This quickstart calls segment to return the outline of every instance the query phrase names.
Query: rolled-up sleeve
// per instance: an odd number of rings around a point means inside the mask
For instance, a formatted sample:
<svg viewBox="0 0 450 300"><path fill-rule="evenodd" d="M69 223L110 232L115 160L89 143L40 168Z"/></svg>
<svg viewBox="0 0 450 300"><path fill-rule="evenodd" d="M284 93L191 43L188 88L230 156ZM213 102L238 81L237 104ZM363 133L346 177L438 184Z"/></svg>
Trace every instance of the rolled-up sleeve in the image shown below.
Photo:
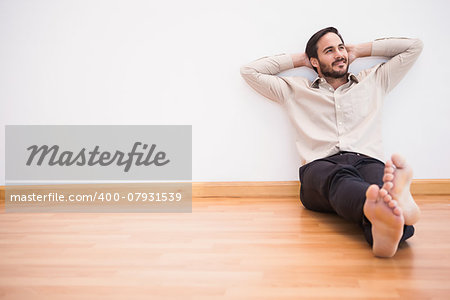
<svg viewBox="0 0 450 300"><path fill-rule="evenodd" d="M278 55L269 57L264 57L245 65L241 67L240 72L245 81L254 89L259 93L272 100L283 104L290 93L291 88L284 78L277 76L277 74L285 70L294 68L291 56L287 54Z"/></svg>
<svg viewBox="0 0 450 300"><path fill-rule="evenodd" d="M377 79L385 93L389 93L401 80L415 63L423 49L423 43L420 39L398 38L384 38L375 40L372 45L372 56L382 56L390 58L388 61L380 65L376 72Z"/></svg>

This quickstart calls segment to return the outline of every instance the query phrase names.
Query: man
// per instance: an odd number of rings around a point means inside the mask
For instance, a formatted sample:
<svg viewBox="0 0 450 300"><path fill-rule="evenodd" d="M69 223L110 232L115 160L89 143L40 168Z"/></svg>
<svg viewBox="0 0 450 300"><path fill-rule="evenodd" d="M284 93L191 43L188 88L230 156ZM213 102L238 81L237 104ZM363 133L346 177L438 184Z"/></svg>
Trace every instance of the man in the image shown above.
<svg viewBox="0 0 450 300"><path fill-rule="evenodd" d="M296 130L297 136L296 143L302 164L299 171L301 185L300 198L306 209L324 212L334 212L346 219L360 224L375 256L382 257L391 257L396 253L398 244L412 236L414 232L413 224L419 220L420 211L410 193L412 170L400 155L394 154L384 165L382 139L381 115L384 96L401 80L417 59L423 48L422 42L417 39L395 38L379 39L372 42L347 46L336 28L328 27L317 32L308 41L305 53L265 57L241 67L241 74L248 84L264 96L283 105ZM363 71L356 75L348 73L349 64L357 58L371 55L389 57L388 61ZM275 75L282 71L301 66L313 68L319 75L313 82L301 77L280 77Z"/></svg>

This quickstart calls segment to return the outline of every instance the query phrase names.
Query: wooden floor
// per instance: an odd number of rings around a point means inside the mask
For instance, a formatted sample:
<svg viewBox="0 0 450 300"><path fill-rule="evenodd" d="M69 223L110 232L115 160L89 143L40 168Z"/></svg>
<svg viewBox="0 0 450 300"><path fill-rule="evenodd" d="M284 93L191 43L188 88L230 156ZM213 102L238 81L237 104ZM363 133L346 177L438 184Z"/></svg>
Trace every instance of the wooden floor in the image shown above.
<svg viewBox="0 0 450 300"><path fill-rule="evenodd" d="M422 196L416 198L423 212L422 220L417 224L415 236L401 247L393 259L374 258L359 229L333 215L315 213L303 209L297 199L289 197L279 198L194 198L192 213L152 214L106 214L78 213L32 214L0 213L0 299L259 299L450 299L450 196Z"/></svg>

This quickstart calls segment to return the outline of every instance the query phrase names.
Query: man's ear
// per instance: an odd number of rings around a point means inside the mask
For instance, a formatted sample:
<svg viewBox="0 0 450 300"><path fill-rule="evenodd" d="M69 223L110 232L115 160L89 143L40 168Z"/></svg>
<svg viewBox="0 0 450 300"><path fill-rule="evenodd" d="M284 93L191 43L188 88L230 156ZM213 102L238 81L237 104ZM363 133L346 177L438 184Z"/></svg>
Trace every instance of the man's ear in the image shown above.
<svg viewBox="0 0 450 300"><path fill-rule="evenodd" d="M312 57L311 59L310 57L310 62L313 67L317 68L319 65L317 58Z"/></svg>

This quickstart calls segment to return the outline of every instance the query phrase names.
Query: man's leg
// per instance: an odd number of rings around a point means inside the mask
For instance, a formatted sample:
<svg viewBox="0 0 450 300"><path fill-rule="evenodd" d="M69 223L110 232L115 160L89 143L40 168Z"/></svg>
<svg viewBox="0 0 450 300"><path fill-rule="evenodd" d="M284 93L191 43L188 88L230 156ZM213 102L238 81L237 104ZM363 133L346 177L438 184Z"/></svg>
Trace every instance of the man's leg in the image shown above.
<svg viewBox="0 0 450 300"><path fill-rule="evenodd" d="M334 212L347 220L360 224L363 222L363 207L365 200L365 194L371 183L365 182L358 170L352 164L363 158L354 154L349 154L339 155L339 154L327 158L314 161L300 168L300 178L301 184L300 199L305 207L312 210L324 212ZM382 184L384 165L382 165L380 169L379 179Z"/></svg>
<svg viewBox="0 0 450 300"><path fill-rule="evenodd" d="M393 180L393 176L389 177L385 175L387 171L394 171L391 169L387 169L387 166L379 160L372 158L363 156L355 165L356 168L362 176L363 180L371 184L376 184L381 188L383 187L386 191L390 186L385 187L383 180L385 178ZM407 218L405 215L405 210L398 200L398 206L402 209L405 221L405 225L403 231L403 235L401 238L400 242L404 241L413 236L415 231L413 226L409 226L414 223L406 223ZM372 246L373 244L372 225L365 215L364 217L362 225L365 237L369 244ZM390 160L386 163L389 164ZM397 200L395 197L394 200ZM409 191L409 185L408 188Z"/></svg>
<svg viewBox="0 0 450 300"><path fill-rule="evenodd" d="M333 176L334 170L336 167L336 163L323 160L317 160L301 167L299 171L299 175L301 184L300 195L300 199L304 207L310 210L321 212L335 212L328 199L328 177Z"/></svg>
<svg viewBox="0 0 450 300"><path fill-rule="evenodd" d="M373 253L378 256L385 257L390 257L394 255L397 249L398 241L402 231L400 224L413 224L418 221L420 215L420 211L413 198L410 192L410 186L412 179L412 169L399 154L393 154L391 160L387 160L383 178L384 183L382 191L375 185L371 186L366 193L367 198L364 207L364 214L370 221L372 225L373 247ZM404 227L404 236L408 234L408 229L414 228L409 225ZM391 209L386 209L387 206ZM405 222L408 218L408 223Z"/></svg>
<svg viewBox="0 0 450 300"><path fill-rule="evenodd" d="M413 233L413 226L407 226L403 230L403 214L401 218L396 213L402 209L388 196L385 190L382 194L377 186L378 192L373 188L369 189L370 184L374 183L380 186L383 184L384 164L374 159L368 159L379 163L375 169L373 164L370 168L365 164L361 164L361 160L366 160L366 157L353 154L346 154L333 156L322 160L315 161L300 168L301 200L305 207L312 210L327 212L333 211L346 219L363 225L365 219L364 231L367 241L372 245L374 239L374 254L381 256L389 256L391 252L396 250L399 241L409 238ZM395 229L392 236L383 227L396 228L393 224L402 224L400 231ZM364 173L374 173L373 179L365 178L360 173L353 165L357 166ZM371 218L365 218L364 213L369 214ZM371 222L375 223L374 229L371 226ZM395 250L392 241L396 241ZM396 242L399 231L400 239ZM370 201L365 207L366 200ZM377 234L374 238L371 233Z"/></svg>

